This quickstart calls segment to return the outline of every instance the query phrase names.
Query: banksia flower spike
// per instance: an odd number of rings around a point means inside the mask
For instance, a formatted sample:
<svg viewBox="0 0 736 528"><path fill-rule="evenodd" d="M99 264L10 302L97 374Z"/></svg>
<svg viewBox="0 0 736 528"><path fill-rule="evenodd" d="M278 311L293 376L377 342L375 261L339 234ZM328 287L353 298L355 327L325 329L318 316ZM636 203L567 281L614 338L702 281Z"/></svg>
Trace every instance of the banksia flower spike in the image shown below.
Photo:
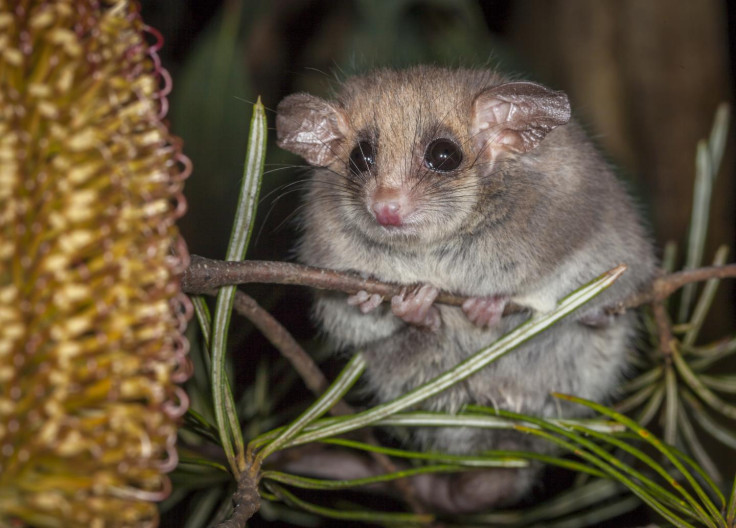
<svg viewBox="0 0 736 528"><path fill-rule="evenodd" d="M0 525L65 526L142 526L158 524L156 502L167 496L170 486L166 473L176 465L176 424L189 402L179 386L191 373L183 333L191 309L179 286L179 277L189 259L174 222L186 209L181 187L191 167L163 122L169 81L156 53L161 41L142 21L134 4L126 1L88 0L0 0Z"/></svg>

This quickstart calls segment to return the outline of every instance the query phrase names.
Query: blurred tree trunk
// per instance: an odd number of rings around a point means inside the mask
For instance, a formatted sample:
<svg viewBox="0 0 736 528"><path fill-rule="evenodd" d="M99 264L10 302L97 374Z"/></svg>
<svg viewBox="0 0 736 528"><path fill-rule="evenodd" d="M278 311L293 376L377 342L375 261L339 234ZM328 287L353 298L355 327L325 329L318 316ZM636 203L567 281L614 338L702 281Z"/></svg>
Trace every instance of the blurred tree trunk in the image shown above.
<svg viewBox="0 0 736 528"><path fill-rule="evenodd" d="M616 163L635 175L651 197L654 228L658 241L676 240L683 246L690 216L696 142L709 134L715 110L719 102L731 99L725 3L715 0L516 0L510 32L515 45L537 71L570 94L575 110ZM734 174L731 155L727 155L715 189L706 259L710 259L717 244L734 242ZM733 311L725 310L716 326L732 328Z"/></svg>

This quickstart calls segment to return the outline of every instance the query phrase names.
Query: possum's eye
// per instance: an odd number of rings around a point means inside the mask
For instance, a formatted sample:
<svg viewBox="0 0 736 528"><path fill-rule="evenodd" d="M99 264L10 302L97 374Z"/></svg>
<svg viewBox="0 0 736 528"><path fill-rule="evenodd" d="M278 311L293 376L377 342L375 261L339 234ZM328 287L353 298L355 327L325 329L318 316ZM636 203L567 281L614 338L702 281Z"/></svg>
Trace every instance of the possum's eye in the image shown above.
<svg viewBox="0 0 736 528"><path fill-rule="evenodd" d="M360 141L350 153L349 162L349 168L351 172L357 175L370 170L375 165L375 156L374 149L371 143L367 141Z"/></svg>
<svg viewBox="0 0 736 528"><path fill-rule="evenodd" d="M424 158L425 165L431 170L439 172L448 172L456 169L461 163L463 156L461 149L454 141L444 138L440 138L432 141L427 147Z"/></svg>

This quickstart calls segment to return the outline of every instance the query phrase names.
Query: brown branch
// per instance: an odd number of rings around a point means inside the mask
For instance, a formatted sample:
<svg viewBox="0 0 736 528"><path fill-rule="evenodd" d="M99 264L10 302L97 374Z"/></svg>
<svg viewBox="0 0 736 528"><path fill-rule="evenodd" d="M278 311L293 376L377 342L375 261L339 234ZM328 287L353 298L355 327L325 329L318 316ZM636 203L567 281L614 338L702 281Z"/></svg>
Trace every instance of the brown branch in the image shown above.
<svg viewBox="0 0 736 528"><path fill-rule="evenodd" d="M652 309L657 331L659 342L659 349L661 354L668 362L671 361L671 355L672 351L671 347L673 339L670 322L662 300L658 300L652 301Z"/></svg>
<svg viewBox="0 0 736 528"><path fill-rule="evenodd" d="M651 302L664 300L680 288L689 283L705 281L711 279L736 278L736 262L728 265L705 267L682 271L660 276L654 280L650 288L644 291L630 297L622 303L622 309L634 308Z"/></svg>
<svg viewBox="0 0 736 528"><path fill-rule="evenodd" d="M230 518L217 524L215 528L244 528L247 522L260 508L260 496L258 492L258 483L260 479L260 473L259 468L252 464L239 475L237 488L232 498L234 507L233 512Z"/></svg>
<svg viewBox="0 0 736 528"><path fill-rule="evenodd" d="M250 320L253 324L284 357L289 361L300 376L309 390L319 397L329 385L327 379L311 358L284 327L267 311L260 306L254 299L241 291L237 290L234 302L234 308L240 314ZM333 414L351 414L355 411L348 405L341 401L332 408Z"/></svg>
<svg viewBox="0 0 736 528"><path fill-rule="evenodd" d="M336 290L350 294L354 294L362 290L372 293L377 293L387 298L398 295L406 285L401 285L382 282L374 279L364 278L354 273L324 269L292 263L269 261L220 261L192 255L191 262L182 279L182 286L185 292L195 294L204 293L220 287L228 285L254 283L264 283L307 286L319 289ZM435 302L456 306L460 306L467 298L442 291Z"/></svg>
<svg viewBox="0 0 736 528"><path fill-rule="evenodd" d="M291 263L267 261L249 261L231 262L214 260L192 255L191 262L182 279L182 286L185 292L192 294L208 293L217 288L227 285L254 283L264 283L302 285L320 289L337 290L350 294L354 294L362 290L389 298L400 293L406 285L391 284L372 279L364 278L352 273L318 268ZM607 308L609 313L617 313L658 300L663 300L685 284L715 278L736 277L736 263L722 266L707 267L673 273L656 278L648 289L633 295L616 306ZM453 306L460 306L468 298L447 292L440 292L435 302ZM504 310L504 315L525 311L525 308L510 302Z"/></svg>

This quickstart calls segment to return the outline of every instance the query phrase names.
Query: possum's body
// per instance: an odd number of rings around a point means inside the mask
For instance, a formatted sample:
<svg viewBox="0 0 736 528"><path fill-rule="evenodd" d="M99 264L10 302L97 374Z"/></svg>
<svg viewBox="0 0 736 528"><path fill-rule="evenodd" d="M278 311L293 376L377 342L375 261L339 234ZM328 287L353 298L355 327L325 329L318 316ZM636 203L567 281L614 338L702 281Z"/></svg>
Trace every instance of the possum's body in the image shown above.
<svg viewBox="0 0 736 528"><path fill-rule="evenodd" d="M346 81L333 103L299 93L279 105L278 129L280 145L299 154L317 167L307 195L299 257L303 263L327 268L358 271L391 283L420 283L478 299L509 299L538 311L551 309L559 298L616 265L626 263L629 269L613 287L572 317L424 404L429 409L456 412L463 404L476 403L540 416L575 415L581 409L561 406L550 395L554 390L600 401L614 393L621 379L635 323L631 314L616 316L599 325L582 324L580 320L630 295L649 280L654 268L653 251L634 208L619 182L575 123L570 123L566 96L529 83L512 83L493 72L419 67L403 71L382 70ZM363 350L367 363L366 376L369 390L379 402L391 400L443 373L521 322L526 316L515 314L481 327L470 321L467 309L438 305L432 308L435 317L428 324L410 324L390 306L348 306L345 294L318 294L314 315L338 350ZM465 511L514 501L529 489L534 472L493 470L419 484L420 494L443 510ZM472 453L492 449L546 449L541 442L510 432L465 428L418 429L414 440L424 449L455 453ZM436 170L438 157L449 159L452 170ZM440 154L429 152L442 139Z"/></svg>

